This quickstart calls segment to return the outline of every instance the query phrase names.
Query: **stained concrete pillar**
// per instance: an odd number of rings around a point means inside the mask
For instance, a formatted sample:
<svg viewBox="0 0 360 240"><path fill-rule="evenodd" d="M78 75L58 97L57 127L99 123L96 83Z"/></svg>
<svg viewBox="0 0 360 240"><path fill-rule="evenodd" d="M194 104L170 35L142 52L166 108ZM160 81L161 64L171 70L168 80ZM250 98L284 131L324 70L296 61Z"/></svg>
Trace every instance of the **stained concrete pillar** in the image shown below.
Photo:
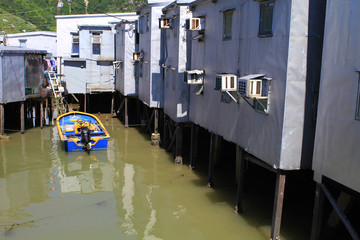
<svg viewBox="0 0 360 240"><path fill-rule="evenodd" d="M124 104L124 111L125 109L124 114L125 128L128 128L129 127L128 112L128 99L126 96L124 100L125 101Z"/></svg>
<svg viewBox="0 0 360 240"><path fill-rule="evenodd" d="M283 204L285 185L286 175L282 173L279 171L277 171L274 202L273 213L272 221L271 236L271 240L280 240L280 232L282 216Z"/></svg>
<svg viewBox="0 0 360 240"><path fill-rule="evenodd" d="M24 102L21 102L20 111L20 118L21 130L21 134L24 134L25 130L25 117L24 104L25 106Z"/></svg>
<svg viewBox="0 0 360 240"><path fill-rule="evenodd" d="M241 213L243 212L242 199L243 194L244 176L244 166L245 160L243 157L243 151L240 146L236 145L236 167L237 187L237 204L235 208L235 210L237 213Z"/></svg>
<svg viewBox="0 0 360 240"><path fill-rule="evenodd" d="M4 120L4 105L2 104L0 104L0 135L4 135L4 125L5 127Z"/></svg>
<svg viewBox="0 0 360 240"><path fill-rule="evenodd" d="M189 164L190 169L194 169L196 165L198 156L198 141L199 127L193 123L191 125L191 137L190 154L190 166Z"/></svg>
<svg viewBox="0 0 360 240"><path fill-rule="evenodd" d="M178 164L183 164L183 127L179 124L177 124L177 134L176 138L175 153L175 163Z"/></svg>

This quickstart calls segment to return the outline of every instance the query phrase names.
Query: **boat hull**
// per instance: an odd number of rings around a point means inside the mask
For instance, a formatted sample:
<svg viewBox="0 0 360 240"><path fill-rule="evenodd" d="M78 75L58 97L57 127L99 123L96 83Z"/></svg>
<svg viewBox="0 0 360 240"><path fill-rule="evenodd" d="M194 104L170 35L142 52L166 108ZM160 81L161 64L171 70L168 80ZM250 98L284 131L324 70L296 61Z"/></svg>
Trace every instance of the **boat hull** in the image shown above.
<svg viewBox="0 0 360 240"><path fill-rule="evenodd" d="M97 150L103 150L107 149L108 141L110 137L107 131L99 119L95 116L91 114L75 111L60 115L56 121L61 141L63 142L65 151L69 152ZM82 128L87 128L90 132L90 141L88 145L84 141L82 134ZM86 148L85 146L91 146L91 148Z"/></svg>

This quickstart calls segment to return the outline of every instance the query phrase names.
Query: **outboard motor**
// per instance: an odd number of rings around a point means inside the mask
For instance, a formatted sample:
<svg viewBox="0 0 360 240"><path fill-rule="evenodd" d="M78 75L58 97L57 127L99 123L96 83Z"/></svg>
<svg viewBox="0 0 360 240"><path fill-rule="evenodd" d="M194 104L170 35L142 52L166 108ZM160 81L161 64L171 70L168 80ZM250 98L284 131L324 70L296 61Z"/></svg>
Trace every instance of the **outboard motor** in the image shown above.
<svg viewBox="0 0 360 240"><path fill-rule="evenodd" d="M88 152L89 153L91 149L91 144L90 129L87 127L81 127L81 140L83 147L82 147L84 151Z"/></svg>

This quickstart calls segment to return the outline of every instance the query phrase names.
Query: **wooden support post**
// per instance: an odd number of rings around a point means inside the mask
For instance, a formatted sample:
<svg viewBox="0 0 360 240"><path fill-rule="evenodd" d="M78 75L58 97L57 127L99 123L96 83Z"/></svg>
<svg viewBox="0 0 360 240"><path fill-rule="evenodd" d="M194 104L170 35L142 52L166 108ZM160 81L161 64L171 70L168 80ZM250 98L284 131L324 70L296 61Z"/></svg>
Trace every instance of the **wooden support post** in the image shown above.
<svg viewBox="0 0 360 240"><path fill-rule="evenodd" d="M189 164L190 169L194 169L196 165L197 160L198 148L198 137L199 127L193 123L191 125L191 138L190 155L190 166Z"/></svg>
<svg viewBox="0 0 360 240"><path fill-rule="evenodd" d="M0 104L0 135L4 135L4 125L5 127L4 120L4 105L2 104Z"/></svg>
<svg viewBox="0 0 360 240"><path fill-rule="evenodd" d="M243 192L244 178L244 166L245 160L243 157L243 152L240 146L236 145L236 164L237 188L237 204L235 208L235 210L237 213L241 213L243 212L242 201Z"/></svg>
<svg viewBox="0 0 360 240"><path fill-rule="evenodd" d="M40 127L42 130L43 126L44 113L43 106L43 102L41 99L40 104Z"/></svg>
<svg viewBox="0 0 360 240"><path fill-rule="evenodd" d="M125 105L124 110L125 108L124 114L125 128L128 128L129 127L128 116L128 99L129 98L125 97L124 102L124 107Z"/></svg>
<svg viewBox="0 0 360 240"><path fill-rule="evenodd" d="M214 178L214 168L216 156L216 141L217 136L215 134L211 133L210 140L210 149L209 160L208 177L208 187L213 187L214 185L213 176Z"/></svg>
<svg viewBox="0 0 360 240"><path fill-rule="evenodd" d="M182 165L183 163L183 131L183 127L179 124L177 124L177 135L176 139L175 154L175 164L179 164Z"/></svg>
<svg viewBox="0 0 360 240"><path fill-rule="evenodd" d="M324 202L324 195L321 189L321 183L316 183L315 197L313 213L313 217L311 235L311 240L318 240L320 236L321 227L322 223L323 206Z"/></svg>
<svg viewBox="0 0 360 240"><path fill-rule="evenodd" d="M272 221L271 234L271 240L280 240L280 233L282 214L285 185L286 175L282 173L279 171L277 171L274 202L273 213Z"/></svg>
<svg viewBox="0 0 360 240"><path fill-rule="evenodd" d="M33 128L37 127L36 126L36 107L34 104L32 107L32 112L31 117L32 115Z"/></svg>
<svg viewBox="0 0 360 240"><path fill-rule="evenodd" d="M21 130L21 134L24 134L25 130L25 117L24 104L25 106L24 102L21 102L20 111L20 118Z"/></svg>

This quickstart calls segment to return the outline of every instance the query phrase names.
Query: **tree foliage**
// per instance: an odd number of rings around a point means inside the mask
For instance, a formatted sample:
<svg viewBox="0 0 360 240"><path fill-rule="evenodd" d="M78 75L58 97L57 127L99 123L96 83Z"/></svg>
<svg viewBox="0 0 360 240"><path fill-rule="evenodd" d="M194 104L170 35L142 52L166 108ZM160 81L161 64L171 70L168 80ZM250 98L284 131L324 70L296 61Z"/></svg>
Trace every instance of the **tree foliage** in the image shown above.
<svg viewBox="0 0 360 240"><path fill-rule="evenodd" d="M59 9L60 15L68 15L71 10L71 14L85 14L85 5L84 0L72 0L69 4L69 0L5 0L0 2L0 31L4 31L7 33L14 33L26 31L56 31L56 24L55 17ZM145 2L145 0L89 0L88 6L87 10L88 14L125 12L132 12L136 10L136 8ZM63 6L58 9L58 1L62 2Z"/></svg>

